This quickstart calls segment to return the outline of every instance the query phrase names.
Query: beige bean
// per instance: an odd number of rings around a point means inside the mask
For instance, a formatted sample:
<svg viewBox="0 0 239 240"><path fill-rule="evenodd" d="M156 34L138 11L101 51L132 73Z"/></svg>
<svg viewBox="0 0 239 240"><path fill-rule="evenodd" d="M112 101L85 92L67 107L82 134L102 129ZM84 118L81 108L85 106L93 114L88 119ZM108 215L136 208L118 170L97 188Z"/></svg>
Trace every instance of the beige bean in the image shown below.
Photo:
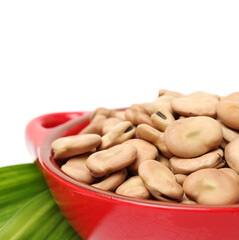
<svg viewBox="0 0 239 240"><path fill-rule="evenodd" d="M126 120L125 117L125 110L116 110L112 113L112 117L118 118L125 121Z"/></svg>
<svg viewBox="0 0 239 240"><path fill-rule="evenodd" d="M101 177L124 168L128 166L136 159L137 155L137 150L135 146L128 144L119 144L108 149L99 151L94 153L87 159L86 164L90 171L93 176L97 177Z"/></svg>
<svg viewBox="0 0 239 240"><path fill-rule="evenodd" d="M63 137L60 138L55 140L52 144L52 148L54 153L54 158L58 160L66 159L80 154L88 152L92 150L101 144L101 138L99 135L95 134L85 134L81 135L78 135Z"/></svg>
<svg viewBox="0 0 239 240"><path fill-rule="evenodd" d="M239 120L238 122L239 116L239 100L238 102L234 101L219 101L217 104L217 114L219 119L227 126L234 129L239 130Z"/></svg>
<svg viewBox="0 0 239 240"><path fill-rule="evenodd" d="M183 97L181 98L176 98L171 101L171 106L174 112L184 116L207 116L215 118L216 116L216 105L218 101L215 97L205 97L197 98L187 97Z"/></svg>
<svg viewBox="0 0 239 240"><path fill-rule="evenodd" d="M214 168L219 169L224 167L226 163L225 159L221 159L221 161L215 166L214 167Z"/></svg>
<svg viewBox="0 0 239 240"><path fill-rule="evenodd" d="M136 131L138 137L145 140L150 142L156 146L164 156L169 158L173 156L166 146L164 142L164 133L159 131L152 127L146 124L141 124L137 126Z"/></svg>
<svg viewBox="0 0 239 240"><path fill-rule="evenodd" d="M185 204L192 205L197 204L195 201L188 199L186 195L184 193L182 200L181 198L180 203Z"/></svg>
<svg viewBox="0 0 239 240"><path fill-rule="evenodd" d="M103 123L102 130L102 134L104 135L111 131L116 125L122 122L123 122L123 120L119 118L114 117L110 117L110 118L105 119Z"/></svg>
<svg viewBox="0 0 239 240"><path fill-rule="evenodd" d="M182 186L185 179L186 179L187 175L183 174L177 174L173 175L175 176L177 182Z"/></svg>
<svg viewBox="0 0 239 240"><path fill-rule="evenodd" d="M116 193L122 195L130 197L132 197L140 199L149 199L150 197L150 193L139 176L133 176L124 182L116 189Z"/></svg>
<svg viewBox="0 0 239 240"><path fill-rule="evenodd" d="M223 151L228 143L224 138L223 138L219 146L221 149L222 147Z"/></svg>
<svg viewBox="0 0 239 240"><path fill-rule="evenodd" d="M144 109L144 105L140 104L132 104L130 107L130 109L132 109L139 112L142 112L149 115L145 108Z"/></svg>
<svg viewBox="0 0 239 240"><path fill-rule="evenodd" d="M233 178L238 184L239 186L239 176L233 169L229 168L220 168L219 170L227 174Z"/></svg>
<svg viewBox="0 0 239 240"><path fill-rule="evenodd" d="M90 117L90 121L94 121L93 120L96 116L101 115L105 116L107 118L111 116L112 114L112 110L102 107L99 107L95 109L92 113Z"/></svg>
<svg viewBox="0 0 239 240"><path fill-rule="evenodd" d="M227 143L231 141L237 137L239 137L239 132L230 128L229 128L222 123L222 122L218 120L218 121L222 128L223 133L223 137L226 141Z"/></svg>
<svg viewBox="0 0 239 240"><path fill-rule="evenodd" d="M108 191L114 191L119 194L140 199L157 199L161 201L168 201L185 204L196 204L219 205L239 203L239 92L234 92L226 96L221 96L200 91L186 95L173 91L162 89L158 91L158 96L154 101L138 104L132 104L129 108L113 110L102 107L95 109L90 116L90 123L78 135L59 138L52 143L52 150L61 170L70 177L76 180L91 184L93 187ZM225 151L225 160L222 156Z"/></svg>
<svg viewBox="0 0 239 240"><path fill-rule="evenodd" d="M221 101L234 101L239 102L239 92L234 92L226 96L222 97L221 96Z"/></svg>
<svg viewBox="0 0 239 240"><path fill-rule="evenodd" d="M157 111L157 112L152 114L151 117L152 123L154 127L160 131L164 132L168 125L174 121L175 121L175 119L172 113L166 109L162 109L161 111Z"/></svg>
<svg viewBox="0 0 239 240"><path fill-rule="evenodd" d="M86 166L86 161L88 157L89 157L91 153L84 153L86 154L79 155L69 159L66 163L61 166L61 170L68 175L76 180L85 182L86 183L90 184L94 182L95 180L95 179L91 174L89 170Z"/></svg>
<svg viewBox="0 0 239 240"><path fill-rule="evenodd" d="M124 169L122 169L113 173L105 178L101 181L97 183L90 185L99 189L101 189L107 191L115 191L116 188L125 180L127 176L127 171L125 167Z"/></svg>
<svg viewBox="0 0 239 240"><path fill-rule="evenodd" d="M189 174L196 171L200 169L216 167L222 160L223 155L223 151L219 148L217 149L205 154L198 157L192 158L185 158L173 157L170 159L170 163L171 169L174 174L178 173L179 174Z"/></svg>
<svg viewBox="0 0 239 240"><path fill-rule="evenodd" d="M158 161L167 167L170 168L170 163L169 159L161 154L159 154L157 160Z"/></svg>
<svg viewBox="0 0 239 240"><path fill-rule="evenodd" d="M238 203L239 199L239 188L237 182L231 177L221 171L217 169L210 168L208 169L202 169L195 172L189 175L185 180L183 184L183 188L185 193L188 198L193 200L200 204L213 205L219 205L234 204Z"/></svg>
<svg viewBox="0 0 239 240"><path fill-rule="evenodd" d="M136 129L135 128L130 121L123 121L112 128L111 131L110 131L102 137L102 142L100 146L99 145L99 150L101 150L109 148L118 144L120 144L129 139L133 137L135 133Z"/></svg>
<svg viewBox="0 0 239 240"><path fill-rule="evenodd" d="M127 109L125 112L125 116L126 120L131 122L132 124L137 126L138 125L143 123L153 126L152 121L150 117L147 113L140 111L138 111L134 109Z"/></svg>
<svg viewBox="0 0 239 240"><path fill-rule="evenodd" d="M228 144L227 145L225 149L225 159L229 167L236 171L239 175L239 137L237 137Z"/></svg>
<svg viewBox="0 0 239 240"><path fill-rule="evenodd" d="M176 97L169 95L162 95L164 96L160 96L154 100L151 104L150 115L156 112L161 111L165 109L166 109L171 112L173 112L172 108L171 107L171 101Z"/></svg>
<svg viewBox="0 0 239 240"><path fill-rule="evenodd" d="M182 97L185 95L181 93L180 92L163 89L160 89L158 93L158 96L168 95L166 96L170 95L168 96L178 97Z"/></svg>
<svg viewBox="0 0 239 240"><path fill-rule="evenodd" d="M222 129L217 121L209 117L203 116L197 117L190 117L183 119L177 120L170 124L166 129L164 135L164 141L166 146L171 153L179 157L186 158L190 158L199 156L209 151L218 147L222 140Z"/></svg>
<svg viewBox="0 0 239 240"><path fill-rule="evenodd" d="M138 168L140 163L147 160L152 159L156 159L158 155L158 151L156 147L152 144L142 139L130 139L123 143L126 144L131 144L135 146L137 150L137 156L134 162L128 167L129 171L135 175L138 174Z"/></svg>
<svg viewBox="0 0 239 240"><path fill-rule="evenodd" d="M105 120L107 119L105 115L102 115L100 114L94 117L94 118L85 128L81 130L79 134L90 134L94 133L92 134L97 134L101 136L103 135L102 131L103 125Z"/></svg>
<svg viewBox="0 0 239 240"><path fill-rule="evenodd" d="M187 97L194 98L210 97L213 97L219 100L220 98L220 96L216 94L207 93L202 91L196 91L194 92L193 92L187 95Z"/></svg>
<svg viewBox="0 0 239 240"><path fill-rule="evenodd" d="M139 167L139 175L147 188L155 198L163 201L168 200L178 200L182 198L183 194L183 190L180 184L178 184L175 177L171 171L165 166L159 162L154 160L149 160L141 163Z"/></svg>
<svg viewBox="0 0 239 240"><path fill-rule="evenodd" d="M142 103L141 105L145 110L148 115L151 115L151 107L152 103L150 102L144 102L146 103Z"/></svg>

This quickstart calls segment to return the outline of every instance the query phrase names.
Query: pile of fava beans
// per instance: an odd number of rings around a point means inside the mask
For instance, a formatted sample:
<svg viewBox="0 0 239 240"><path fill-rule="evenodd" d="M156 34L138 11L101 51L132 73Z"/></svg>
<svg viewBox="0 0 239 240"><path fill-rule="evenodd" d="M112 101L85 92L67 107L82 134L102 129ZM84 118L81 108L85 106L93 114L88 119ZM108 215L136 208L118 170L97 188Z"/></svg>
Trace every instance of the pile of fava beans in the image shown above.
<svg viewBox="0 0 239 240"><path fill-rule="evenodd" d="M77 135L62 137L52 143L54 158L61 163L61 169L64 173L78 181L88 184L96 188L133 198L189 204L224 205L239 203L239 92L234 92L226 96L221 96L200 91L185 95L178 92L166 90L159 90L159 94L152 102L133 104L128 108L123 110L113 110L99 107L91 114L90 123Z"/></svg>

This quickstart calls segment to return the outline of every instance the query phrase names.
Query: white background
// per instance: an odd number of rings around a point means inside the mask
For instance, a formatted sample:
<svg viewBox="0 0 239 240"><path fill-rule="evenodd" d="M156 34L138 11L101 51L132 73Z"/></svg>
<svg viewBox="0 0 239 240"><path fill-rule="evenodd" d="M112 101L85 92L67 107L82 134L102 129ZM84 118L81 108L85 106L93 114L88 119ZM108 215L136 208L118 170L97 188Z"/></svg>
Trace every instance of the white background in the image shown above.
<svg viewBox="0 0 239 240"><path fill-rule="evenodd" d="M0 0L0 108L1 112L0 123L0 166L16 164L33 161L26 148L24 137L25 127L32 118L46 113L68 111L92 110L98 106L111 107L124 107L131 104L152 101L156 98L159 89L164 88L188 93L198 90L225 95L231 92L239 90L239 8L237 1L138 1L103 1L56 1L46 0L36 1L32 0L24 1Z"/></svg>

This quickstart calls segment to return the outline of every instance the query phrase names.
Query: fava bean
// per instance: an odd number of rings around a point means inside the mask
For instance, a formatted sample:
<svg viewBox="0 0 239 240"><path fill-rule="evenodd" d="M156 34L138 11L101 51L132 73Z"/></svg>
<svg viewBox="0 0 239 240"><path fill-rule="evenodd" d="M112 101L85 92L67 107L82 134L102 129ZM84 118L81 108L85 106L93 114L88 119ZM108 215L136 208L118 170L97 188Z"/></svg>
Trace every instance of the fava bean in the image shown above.
<svg viewBox="0 0 239 240"><path fill-rule="evenodd" d="M130 178L129 178L116 189L116 193L122 195L130 197L132 197L140 199L149 199L150 197L150 193L139 176L134 176Z"/></svg>
<svg viewBox="0 0 239 240"><path fill-rule="evenodd" d="M115 191L116 188L125 180L127 176L127 172L126 168L125 168L110 174L112 175L107 176L101 181L97 183L93 184L92 185L92 186L103 190L110 191Z"/></svg>
<svg viewBox="0 0 239 240"><path fill-rule="evenodd" d="M175 177L177 182L181 185L183 185L184 180L186 179L187 175L183 174L176 174L174 175Z"/></svg>
<svg viewBox="0 0 239 240"><path fill-rule="evenodd" d="M84 134L82 135L78 135L63 137L56 140L52 143L52 147L54 154L54 158L58 160L66 159L80 154L88 152L92 150L101 144L101 138L99 135L95 134Z"/></svg>
<svg viewBox="0 0 239 240"><path fill-rule="evenodd" d="M219 170L229 175L230 176L239 184L239 176L233 169L229 168L220 168Z"/></svg>
<svg viewBox="0 0 239 240"><path fill-rule="evenodd" d="M227 143L238 137L239 137L239 131L234 130L230 128L229 128L220 121L218 119L218 121L222 128L223 133L223 137L224 139Z"/></svg>
<svg viewBox="0 0 239 240"><path fill-rule="evenodd" d="M182 98L176 98L171 101L171 106L173 110L174 111L179 114L185 116L207 116L215 118L216 114L216 105L218 101L216 98L212 97L207 97L195 98L189 97L186 97Z"/></svg>
<svg viewBox="0 0 239 240"><path fill-rule="evenodd" d="M225 157L226 161L230 168L231 168L237 172L239 175L239 137L237 137L228 144L225 148Z"/></svg>
<svg viewBox="0 0 239 240"><path fill-rule="evenodd" d="M196 91L186 95L175 91L161 89L158 93L158 97L151 102L135 103L128 108L114 110L101 107L95 109L90 116L90 123L78 135L59 138L52 143L52 152L63 173L74 179L102 190L114 192L117 194L140 199L144 201L150 200L167 201L184 204L197 204L216 205L239 204L239 92L234 92L225 96L221 96L201 91Z"/></svg>
<svg viewBox="0 0 239 240"><path fill-rule="evenodd" d="M122 122L123 122L123 120L119 118L113 117L109 118L108 118L104 120L102 128L102 134L104 135L111 131L115 126Z"/></svg>
<svg viewBox="0 0 239 240"><path fill-rule="evenodd" d="M217 149L212 151L198 157L192 158L186 158L172 157L170 160L170 166L173 173L184 174L189 174L203 168L212 168L217 166L222 160L223 155L223 151L219 148Z"/></svg>
<svg viewBox="0 0 239 240"><path fill-rule="evenodd" d="M151 118L150 117L147 113L140 111L134 110L136 109L130 108L132 109L127 109L125 112L125 116L126 120L130 121L133 124L137 126L138 125L143 123L147 124L151 126L153 125L152 122Z"/></svg>
<svg viewBox="0 0 239 240"><path fill-rule="evenodd" d="M239 130L239 120L238 122L239 116L239 101L221 101L217 103L217 114L219 119L227 126L234 129Z"/></svg>
<svg viewBox="0 0 239 240"><path fill-rule="evenodd" d="M145 140L150 142L156 146L160 151L163 155L169 158L173 156L166 146L164 140L164 133L159 131L152 127L146 124L141 124L137 126L136 131L138 137Z"/></svg>
<svg viewBox="0 0 239 240"><path fill-rule="evenodd" d="M172 113L166 109L167 110L164 110L158 111L152 114L151 117L152 123L154 127L160 131L164 132L168 125L174 121L175 121L175 119Z"/></svg>
<svg viewBox="0 0 239 240"><path fill-rule="evenodd" d="M135 146L137 150L137 156L134 162L128 166L128 168L132 174L138 174L138 168L141 162L151 159L156 159L158 155L158 151L156 147L152 144L142 139L131 139L126 141L125 140L124 144L131 144Z"/></svg>
<svg viewBox="0 0 239 240"><path fill-rule="evenodd" d="M185 193L188 198L193 200L200 204L215 205L236 204L239 200L239 187L237 182L233 178L229 176L225 173L217 169L211 169L202 169L195 172L189 175L185 180L183 184L183 188Z"/></svg>
<svg viewBox="0 0 239 240"><path fill-rule="evenodd" d="M66 163L61 166L61 170L71 177L75 179L75 180L82 181L89 184L93 183L96 179L92 175L89 170L86 166L86 161L88 157L89 157L91 153L85 153L87 154L82 154L69 159Z"/></svg>
<svg viewBox="0 0 239 240"><path fill-rule="evenodd" d="M128 166L136 159L137 155L137 150L135 146L128 144L120 144L115 146L108 149L99 151L92 154L90 156L86 161L86 165L89 169L92 175L96 177L101 177L119 170Z"/></svg>
<svg viewBox="0 0 239 240"><path fill-rule="evenodd" d="M80 135L87 134L98 134L98 135L102 136L103 133L102 132L103 125L105 120L107 119L105 115L98 114L100 115L95 116L93 120L91 121L89 125L88 125L79 133Z"/></svg>
<svg viewBox="0 0 239 240"><path fill-rule="evenodd" d="M179 157L186 158L190 158L199 156L209 151L218 147L222 140L222 129L218 122L212 118L204 116L200 116L198 117L190 117L183 119L175 121L169 125L165 131L164 136L164 141L166 146L171 153Z"/></svg>
<svg viewBox="0 0 239 240"><path fill-rule="evenodd" d="M155 198L164 201L169 201L178 200L182 198L183 194L183 190L180 184L178 184L175 177L171 171L165 166L159 162L158 162L154 160L143 161L139 166L139 175L147 188Z"/></svg>
<svg viewBox="0 0 239 240"><path fill-rule="evenodd" d="M106 134L102 137L102 142L100 146L99 145L99 150L101 150L106 149L118 144L122 143L127 140L133 137L135 133L135 128L131 122L129 121L123 121L115 126Z"/></svg>

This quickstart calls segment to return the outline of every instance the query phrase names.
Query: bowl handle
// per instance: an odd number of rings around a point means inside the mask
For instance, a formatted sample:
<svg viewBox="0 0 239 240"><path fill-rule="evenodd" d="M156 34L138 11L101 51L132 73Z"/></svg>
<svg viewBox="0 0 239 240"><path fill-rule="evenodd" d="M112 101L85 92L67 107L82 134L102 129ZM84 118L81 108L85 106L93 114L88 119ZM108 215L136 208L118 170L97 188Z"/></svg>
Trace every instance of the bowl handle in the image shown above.
<svg viewBox="0 0 239 240"><path fill-rule="evenodd" d="M38 151L40 147L46 138L52 131L71 120L72 120L85 116L89 116L90 112L83 111L85 112L71 112L53 113L42 115L40 116L35 118L28 123L25 130L25 139L28 150L32 156L36 159L38 156Z"/></svg>

